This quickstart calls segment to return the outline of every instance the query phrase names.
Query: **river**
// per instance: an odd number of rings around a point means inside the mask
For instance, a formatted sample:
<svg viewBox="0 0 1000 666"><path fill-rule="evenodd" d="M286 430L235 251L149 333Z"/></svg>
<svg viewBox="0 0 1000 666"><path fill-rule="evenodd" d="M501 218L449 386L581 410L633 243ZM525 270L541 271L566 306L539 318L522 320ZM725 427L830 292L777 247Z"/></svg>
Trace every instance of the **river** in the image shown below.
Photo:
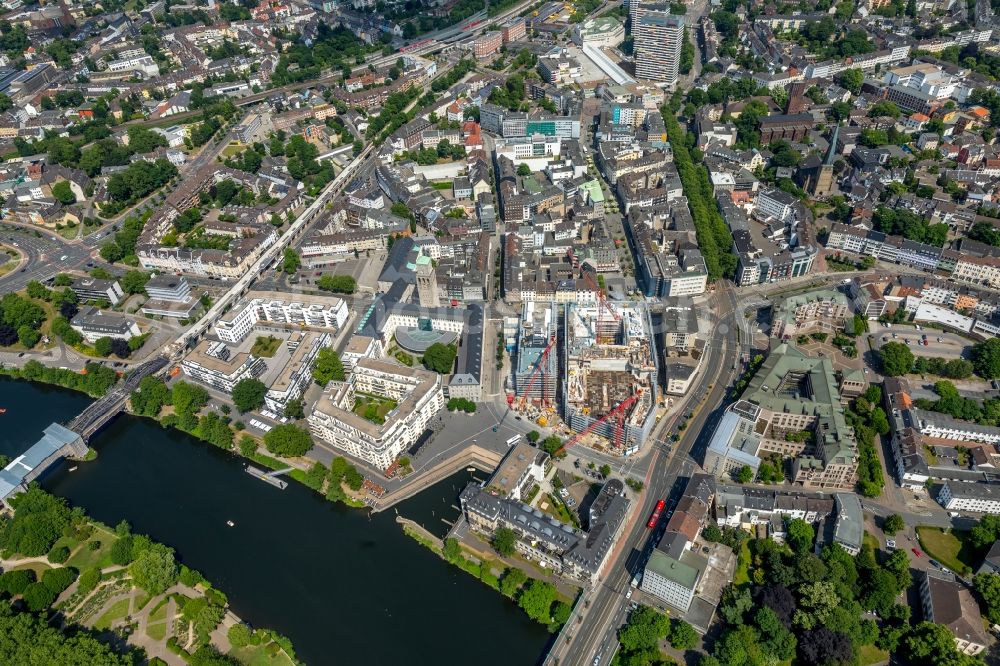
<svg viewBox="0 0 1000 666"><path fill-rule="evenodd" d="M273 628L291 639L300 658L308 664L479 664L528 665L538 663L550 639L544 627L529 620L511 601L441 559L402 533L392 510L368 517L366 513L324 500L316 493L294 482L283 492L245 474L240 458L148 420L121 415L91 442L99 455L95 462L80 464L74 473L66 463L43 478L43 485L109 526L126 519L134 529L176 549L182 562L200 571L229 597L232 610L255 626ZM0 453L15 455L38 439L47 423L69 419L89 401L84 395L4 378L0 382L0 406L9 410L1 416ZM398 506L399 512L439 534L446 527L440 519L456 517L455 497L470 475L462 472Z"/></svg>

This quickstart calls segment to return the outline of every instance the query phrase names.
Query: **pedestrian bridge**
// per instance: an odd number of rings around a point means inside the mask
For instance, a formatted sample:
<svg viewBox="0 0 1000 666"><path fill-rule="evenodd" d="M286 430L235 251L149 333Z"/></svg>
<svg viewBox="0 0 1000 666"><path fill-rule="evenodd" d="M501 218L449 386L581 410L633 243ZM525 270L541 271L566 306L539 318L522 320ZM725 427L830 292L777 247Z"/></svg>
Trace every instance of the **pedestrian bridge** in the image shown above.
<svg viewBox="0 0 1000 666"><path fill-rule="evenodd" d="M10 498L26 490L29 483L35 480L65 457L81 458L88 452L88 440L123 409L130 394L137 389L142 378L157 373L168 365L166 357L158 356L134 368L123 382L115 385L106 395L92 403L67 424L52 423L46 428L40 440L0 471L0 502L5 502Z"/></svg>

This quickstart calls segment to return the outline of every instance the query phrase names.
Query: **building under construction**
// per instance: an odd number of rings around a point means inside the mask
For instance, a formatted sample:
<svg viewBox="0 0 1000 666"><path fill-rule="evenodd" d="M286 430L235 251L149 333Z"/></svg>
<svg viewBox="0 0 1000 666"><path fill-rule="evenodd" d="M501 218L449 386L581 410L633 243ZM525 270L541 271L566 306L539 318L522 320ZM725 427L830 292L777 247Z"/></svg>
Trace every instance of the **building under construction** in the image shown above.
<svg viewBox="0 0 1000 666"><path fill-rule="evenodd" d="M556 304L527 301L524 305L517 335L515 363L513 375L513 407L517 408L533 406L556 408L558 377L558 352L556 344L558 325L558 312Z"/></svg>
<svg viewBox="0 0 1000 666"><path fill-rule="evenodd" d="M640 303L620 305L603 299L593 306L566 305L563 342L566 373L563 389L563 413L565 422L578 433L589 433L579 441L587 445L590 434L603 439L602 446L615 453L627 455L636 451L649 433L655 421L657 397L657 359L653 349L651 323L648 310Z"/></svg>

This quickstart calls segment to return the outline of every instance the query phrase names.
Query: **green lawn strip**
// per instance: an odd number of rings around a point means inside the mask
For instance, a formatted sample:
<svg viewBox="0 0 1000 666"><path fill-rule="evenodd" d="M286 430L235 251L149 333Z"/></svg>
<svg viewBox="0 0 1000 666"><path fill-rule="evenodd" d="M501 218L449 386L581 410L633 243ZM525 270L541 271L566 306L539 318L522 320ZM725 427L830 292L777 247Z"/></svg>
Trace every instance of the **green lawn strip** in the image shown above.
<svg viewBox="0 0 1000 666"><path fill-rule="evenodd" d="M734 576L733 585L738 586L749 584L750 580L748 572L749 565L751 561L751 556L748 544L748 540L742 540L741 547L738 556L737 564Z"/></svg>
<svg viewBox="0 0 1000 666"><path fill-rule="evenodd" d="M95 629L101 631L109 628L114 621L126 617L129 612L129 608L131 601L130 597L118 601L105 610L105 611L94 624Z"/></svg>
<svg viewBox="0 0 1000 666"><path fill-rule="evenodd" d="M946 532L939 528L927 526L918 526L916 530L920 544L927 556L936 560L945 567L959 574L965 575L972 571L972 563L975 557L972 547L967 542L968 533L956 530Z"/></svg>
<svg viewBox="0 0 1000 666"><path fill-rule="evenodd" d="M888 652L880 649L873 645L864 645L859 650L859 662L860 666L871 666L888 662L889 656Z"/></svg>
<svg viewBox="0 0 1000 666"><path fill-rule="evenodd" d="M47 564L38 562L30 562L15 566L11 570L31 570L35 572L37 579L41 579L43 572L54 567Z"/></svg>
<svg viewBox="0 0 1000 666"><path fill-rule="evenodd" d="M148 624L146 628L146 634L154 640L160 641L165 639L167 626L166 621L154 624Z"/></svg>
<svg viewBox="0 0 1000 666"><path fill-rule="evenodd" d="M265 645L234 648L229 652L229 656L235 657L239 662L248 666L294 666L294 663L276 643L272 642Z"/></svg>
<svg viewBox="0 0 1000 666"><path fill-rule="evenodd" d="M157 604L150 613L149 620L150 623L166 620L167 616L167 607L170 597L164 596Z"/></svg>

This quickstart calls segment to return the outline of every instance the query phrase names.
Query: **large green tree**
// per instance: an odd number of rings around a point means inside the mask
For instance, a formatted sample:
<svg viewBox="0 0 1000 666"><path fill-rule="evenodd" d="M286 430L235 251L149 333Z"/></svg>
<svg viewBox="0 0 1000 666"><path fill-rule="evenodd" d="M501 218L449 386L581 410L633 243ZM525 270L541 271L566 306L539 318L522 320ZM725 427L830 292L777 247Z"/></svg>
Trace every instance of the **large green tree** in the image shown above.
<svg viewBox="0 0 1000 666"><path fill-rule="evenodd" d="M972 350L972 359L975 371L980 376L987 379L994 379L1000 377L1000 338L991 338L988 340L975 344Z"/></svg>
<svg viewBox="0 0 1000 666"><path fill-rule="evenodd" d="M453 346L440 343L434 343L428 347L423 356L423 364L428 369L441 374L447 374L451 372L458 351Z"/></svg>
<svg viewBox="0 0 1000 666"><path fill-rule="evenodd" d="M319 350L312 368L312 377L317 384L324 386L331 381L344 381L346 377L345 369L335 350L328 348L324 348Z"/></svg>
<svg viewBox="0 0 1000 666"><path fill-rule="evenodd" d="M232 393L233 402L240 412L247 412L259 409L264 403L264 399L267 392L267 387L259 380L255 378L246 378L241 380L234 385Z"/></svg>
<svg viewBox="0 0 1000 666"><path fill-rule="evenodd" d="M496 530L492 538L491 543L494 549L499 554L504 557L508 557L514 554L517 536L512 529L500 527Z"/></svg>
<svg viewBox="0 0 1000 666"><path fill-rule="evenodd" d="M267 448L271 453L288 457L296 457L304 455L313 445L309 431L290 423L276 426L264 435L264 441Z"/></svg>
<svg viewBox="0 0 1000 666"><path fill-rule="evenodd" d="M129 573L136 585L151 595L161 594L177 581L179 573L178 566L172 549L160 544L152 544L142 551L129 566Z"/></svg>
<svg viewBox="0 0 1000 666"><path fill-rule="evenodd" d="M877 351L883 374L887 376L900 376L909 373L913 367L914 355L906 344L895 342L887 342ZM998 344L997 362L1000 366L1000 340L997 340ZM1000 376L1000 369L998 369L998 376Z"/></svg>

